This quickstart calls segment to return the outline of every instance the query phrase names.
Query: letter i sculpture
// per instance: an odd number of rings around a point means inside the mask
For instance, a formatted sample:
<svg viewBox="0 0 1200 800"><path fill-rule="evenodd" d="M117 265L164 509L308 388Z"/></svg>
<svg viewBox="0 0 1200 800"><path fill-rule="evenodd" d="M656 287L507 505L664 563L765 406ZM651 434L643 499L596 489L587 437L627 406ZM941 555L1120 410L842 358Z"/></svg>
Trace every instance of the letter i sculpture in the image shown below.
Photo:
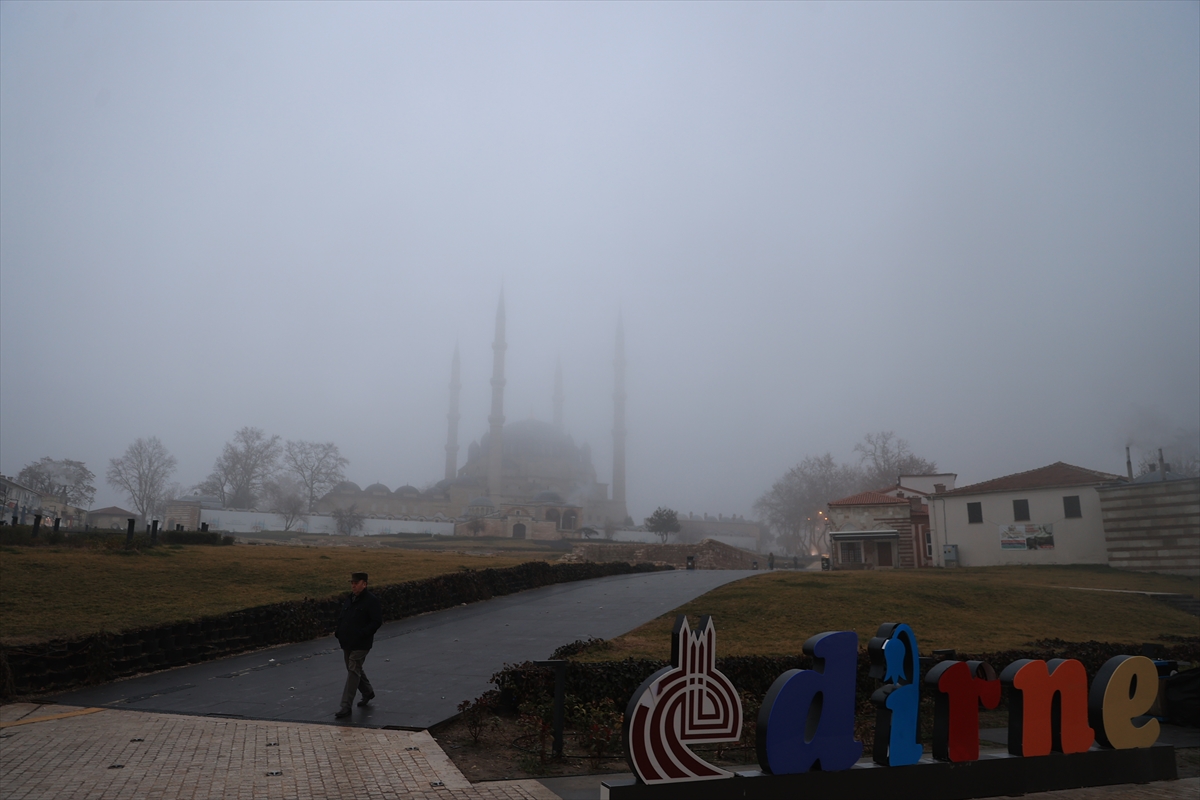
<svg viewBox="0 0 1200 800"><path fill-rule="evenodd" d="M906 623L883 623L868 644L868 652L871 659L870 676L884 681L885 685L873 693L871 699L878 709L873 758L876 763L886 766L898 766L918 763L923 750L917 739L917 727L919 692L919 655L915 634Z"/></svg>

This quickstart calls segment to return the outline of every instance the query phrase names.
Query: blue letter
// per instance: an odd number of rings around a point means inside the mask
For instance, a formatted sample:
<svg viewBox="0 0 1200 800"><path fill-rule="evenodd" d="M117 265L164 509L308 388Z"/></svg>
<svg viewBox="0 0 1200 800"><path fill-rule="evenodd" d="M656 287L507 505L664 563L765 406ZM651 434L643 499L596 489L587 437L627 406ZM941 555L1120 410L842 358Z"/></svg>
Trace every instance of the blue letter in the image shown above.
<svg viewBox="0 0 1200 800"><path fill-rule="evenodd" d="M814 670L789 670L776 679L764 699L758 718L757 748L760 767L765 773L784 774L804 772L814 768L825 771L843 770L852 767L862 755L863 743L854 739L855 683L857 660L857 635L853 632L825 632L804 642L803 651L814 658Z"/></svg>
<svg viewBox="0 0 1200 800"><path fill-rule="evenodd" d="M871 699L878 709L873 757L876 763L886 766L898 766L918 763L922 755L922 748L917 739L919 657L915 634L906 623L886 623L880 626L875 637L870 640L868 648L872 663L870 676L885 681L885 685L873 693Z"/></svg>

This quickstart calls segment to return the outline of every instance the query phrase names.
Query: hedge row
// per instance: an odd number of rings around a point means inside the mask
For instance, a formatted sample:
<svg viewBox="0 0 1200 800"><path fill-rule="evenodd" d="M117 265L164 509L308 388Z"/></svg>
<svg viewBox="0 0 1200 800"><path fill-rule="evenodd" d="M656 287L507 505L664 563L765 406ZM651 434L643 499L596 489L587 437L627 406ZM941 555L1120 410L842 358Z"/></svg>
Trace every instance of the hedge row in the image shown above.
<svg viewBox="0 0 1200 800"><path fill-rule="evenodd" d="M204 618L113 634L102 632L74 640L57 640L33 645L0 647L0 696L28 695L69 689L154 670L195 663L273 645L309 640L332 633L343 597L277 603ZM641 573L671 568L647 564L605 563L554 564L531 562L507 568L463 571L415 581L371 588L381 601L385 622L543 586L614 575Z"/></svg>
<svg viewBox="0 0 1200 800"><path fill-rule="evenodd" d="M668 665L666 661L647 659L626 659L620 661L568 663L565 692L583 702L611 700L622 710L641 683L654 672ZM956 653L957 659L986 661L999 672L1010 663L1023 658L1033 659L1074 658L1080 660L1087 672L1089 683L1107 660L1116 655L1141 653L1141 646L1093 642L1073 643L1060 640L1039 640L1028 648L976 654ZM811 658L799 653L793 656L731 656L717 658L717 668L729 678L736 688L762 698L779 675L790 669L807 669L812 667ZM502 701L510 707L536 702L537 698L553 694L553 675L550 669L527 662L509 666L492 676L492 682L500 690ZM856 686L859 710L870 709L869 697L879 683L868 675L870 664L867 649L860 647L857 664ZM1166 647L1163 659L1200 663L1200 637L1190 637L1185 641Z"/></svg>

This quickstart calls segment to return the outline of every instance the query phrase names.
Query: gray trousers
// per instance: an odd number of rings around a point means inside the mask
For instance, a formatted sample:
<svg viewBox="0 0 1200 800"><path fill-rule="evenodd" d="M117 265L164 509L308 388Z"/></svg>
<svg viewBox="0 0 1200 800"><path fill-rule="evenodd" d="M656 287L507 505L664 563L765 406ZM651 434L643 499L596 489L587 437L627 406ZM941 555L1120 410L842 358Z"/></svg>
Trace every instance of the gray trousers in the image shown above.
<svg viewBox="0 0 1200 800"><path fill-rule="evenodd" d="M349 708L353 702L356 694L360 690L364 698L369 698L374 696L373 688L363 669L364 662L370 650L357 650L351 651L343 650L347 672L347 677L341 700L341 708Z"/></svg>

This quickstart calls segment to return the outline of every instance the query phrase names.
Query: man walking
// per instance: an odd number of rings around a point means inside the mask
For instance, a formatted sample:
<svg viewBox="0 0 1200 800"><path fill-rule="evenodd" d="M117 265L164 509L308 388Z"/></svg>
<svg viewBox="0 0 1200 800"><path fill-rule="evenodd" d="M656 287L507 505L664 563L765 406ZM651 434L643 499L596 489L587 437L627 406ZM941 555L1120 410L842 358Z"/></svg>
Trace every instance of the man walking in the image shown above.
<svg viewBox="0 0 1200 800"><path fill-rule="evenodd" d="M343 605L338 617L335 635L343 650L346 667L348 673L339 709L334 716L339 719L350 716L352 703L357 692L361 691L362 697L357 706L364 707L376 695L363 669L363 664L373 644L373 636L382 624L382 609L379 599L367 589L368 574L364 572L354 572L351 577L352 594Z"/></svg>

